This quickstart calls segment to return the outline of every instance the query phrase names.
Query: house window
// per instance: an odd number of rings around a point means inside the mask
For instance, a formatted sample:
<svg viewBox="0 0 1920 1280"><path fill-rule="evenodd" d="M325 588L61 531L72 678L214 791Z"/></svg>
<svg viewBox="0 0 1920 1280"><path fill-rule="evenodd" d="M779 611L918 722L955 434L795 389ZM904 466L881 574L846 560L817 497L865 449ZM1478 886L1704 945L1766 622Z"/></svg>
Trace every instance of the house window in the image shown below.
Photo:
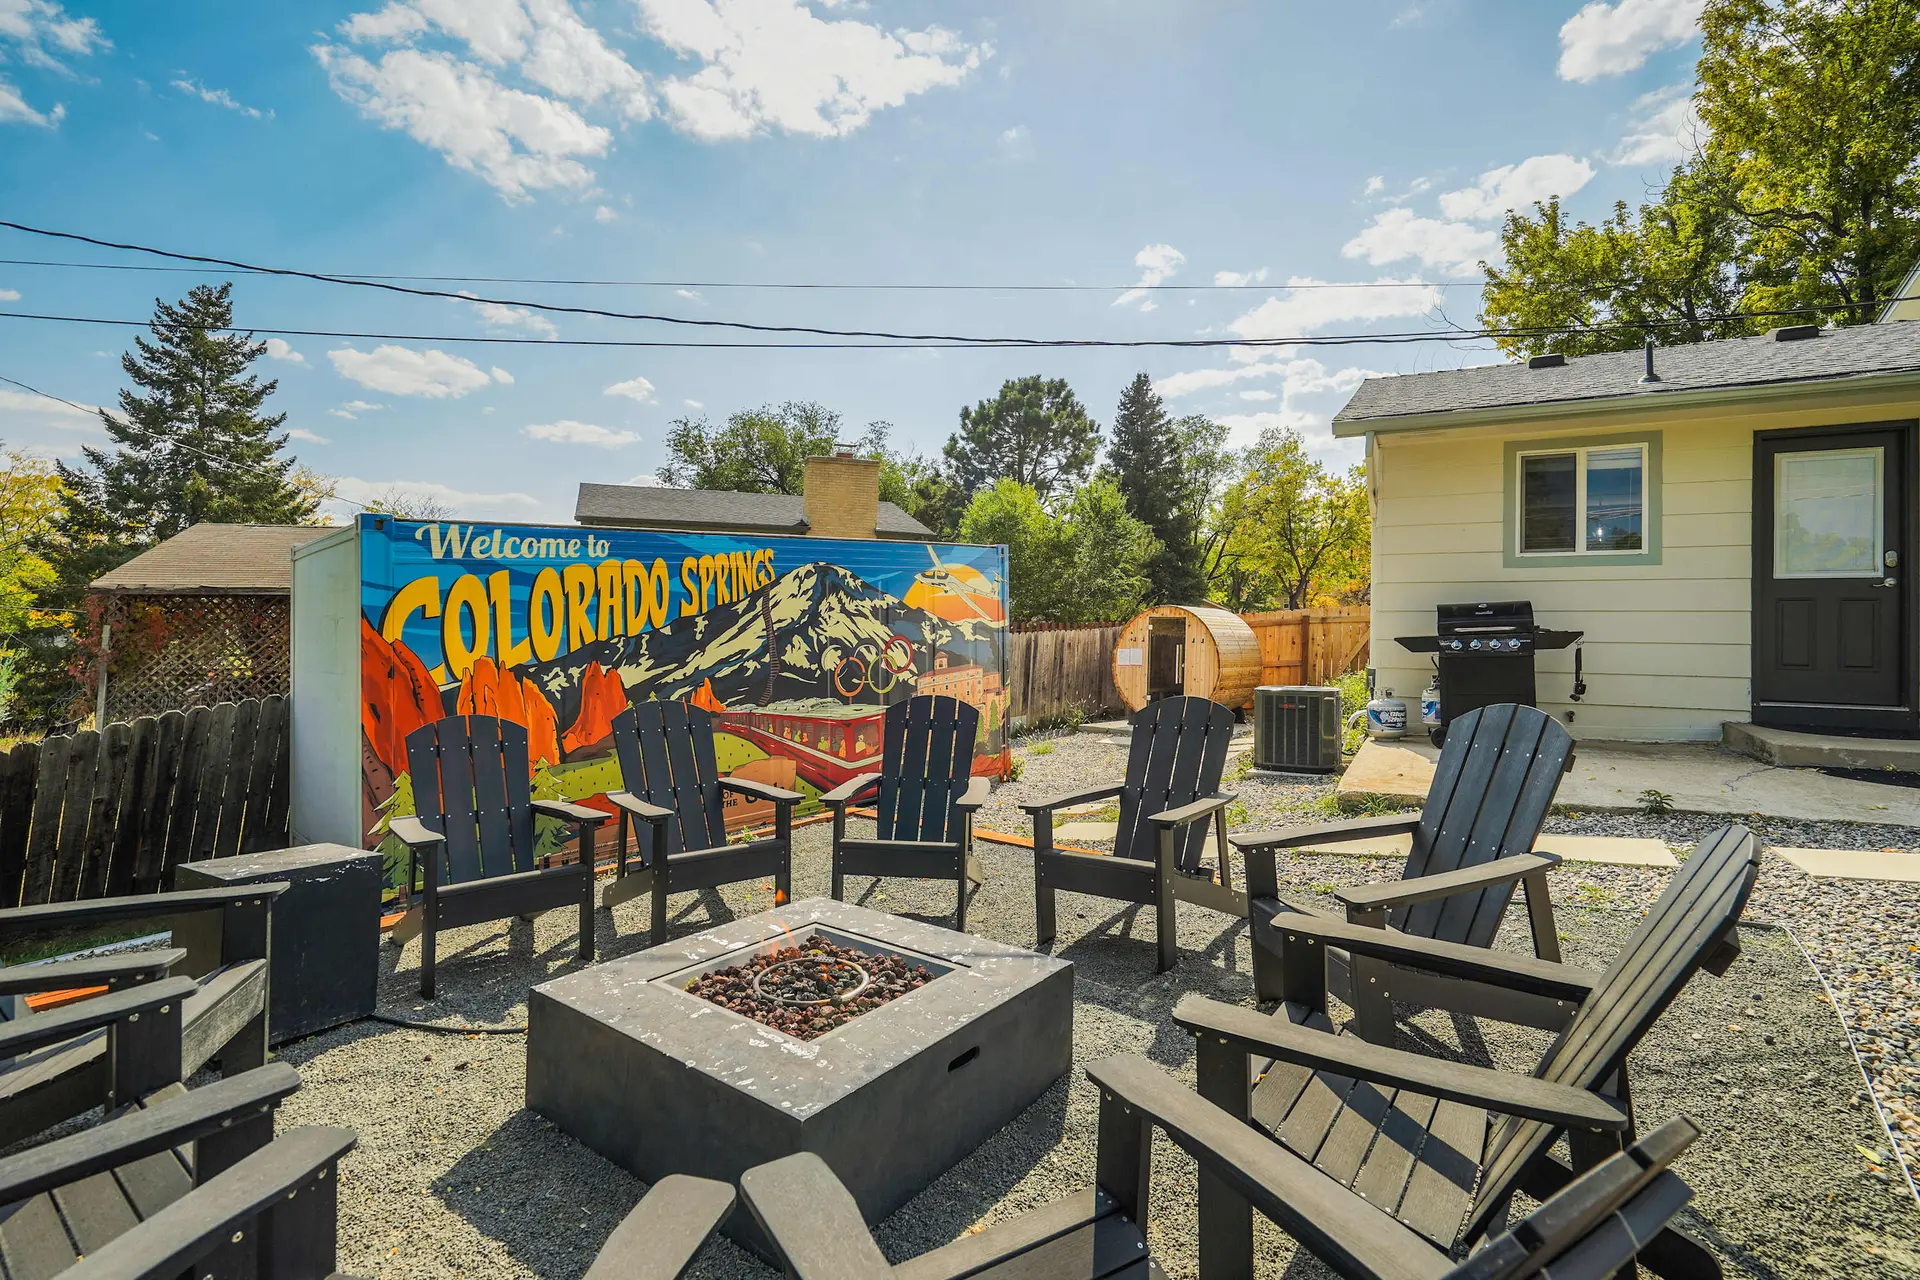
<svg viewBox="0 0 1920 1280"><path fill-rule="evenodd" d="M1518 552L1523 555L1612 553L1638 553L1645 549L1647 446L1643 443L1523 452L1518 455Z"/></svg>

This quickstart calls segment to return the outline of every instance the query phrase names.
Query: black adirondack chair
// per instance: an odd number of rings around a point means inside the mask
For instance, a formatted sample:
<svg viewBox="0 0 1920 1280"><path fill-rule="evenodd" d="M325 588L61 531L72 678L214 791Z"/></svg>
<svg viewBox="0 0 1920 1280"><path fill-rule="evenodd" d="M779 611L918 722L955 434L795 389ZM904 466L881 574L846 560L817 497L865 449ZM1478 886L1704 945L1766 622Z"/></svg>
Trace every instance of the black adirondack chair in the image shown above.
<svg viewBox="0 0 1920 1280"><path fill-rule="evenodd" d="M593 898L593 831L612 815L582 805L531 798L528 741L526 726L486 715L447 717L414 730L406 741L416 815L393 819L389 829L410 848L409 884L419 888L421 898L392 930L397 944L421 937L421 993L434 996L438 930L522 916L571 905L579 909L579 957L584 963L594 959ZM578 858L570 864L536 856L536 819L539 815L560 820L578 830Z"/></svg>
<svg viewBox="0 0 1920 1280"><path fill-rule="evenodd" d="M1320 1202L1352 1196L1440 1249L1463 1253L1501 1220L1515 1189L1544 1200L1633 1141L1634 1127L1626 1064L1633 1049L1699 968L1721 975L1738 955L1736 927L1759 870L1753 833L1730 825L1701 842L1604 973L1297 913L1279 915L1284 1003L1273 1016L1188 995L1176 1007L1173 1020L1196 1035L1199 1092L1316 1170ZM1450 977L1503 986L1570 1003L1575 1013L1529 1077L1368 1043L1356 1036L1335 1034L1326 1016L1328 950L1333 947ZM1200 1183L1202 1274L1250 1275L1252 1240L1247 1188L1203 1173ZM1669 1277L1718 1275L1709 1254L1683 1237L1667 1232L1646 1261ZM1301 1211L1279 1223L1305 1243L1315 1230L1301 1196ZM1563 1134L1568 1141L1571 1169L1550 1153Z"/></svg>
<svg viewBox="0 0 1920 1280"><path fill-rule="evenodd" d="M1319 1173L1174 1082L1145 1059L1130 1055L1094 1064L1087 1073L1101 1090L1095 1187L1032 1211L895 1266L889 1265L869 1232L851 1195L819 1156L807 1151L750 1169L740 1178L743 1197L795 1280L954 1280L994 1276L1010 1280L1150 1280L1163 1274L1146 1243L1151 1130L1156 1127L1196 1159L1204 1176L1231 1183L1343 1277L1364 1280L1601 1280L1631 1266L1639 1251L1664 1245L1666 1227L1692 1193L1668 1167L1699 1134L1686 1118L1672 1120L1553 1196L1522 1222L1461 1263L1355 1194L1323 1195ZM1230 1280L1224 1271L1209 1271L1203 1259L1204 1280Z"/></svg>
<svg viewBox="0 0 1920 1280"><path fill-rule="evenodd" d="M73 934L85 936L171 929L194 946L0 968L0 1146L9 1145L99 1106L125 1102L189 1076L217 1058L223 1074L243 1072L266 1062L270 920L273 902L288 886L278 882L226 889L194 890L0 910L0 946ZM108 992L55 1010L29 1012L25 996L100 986ZM185 992L184 998L154 1001L158 990Z"/></svg>
<svg viewBox="0 0 1920 1280"><path fill-rule="evenodd" d="M1199 697L1176 696L1153 703L1134 717L1130 751L1124 781L1021 806L1034 823L1037 941L1043 945L1056 935L1056 892L1064 890L1156 907L1158 969L1170 970L1177 961L1176 902L1184 901L1234 915L1247 915L1246 893L1233 889L1227 855L1224 809L1236 798L1219 790L1234 721L1233 709ZM1053 812L1058 809L1118 797L1121 805L1112 856L1068 852L1053 847ZM1210 871L1202 862L1209 816L1215 824L1216 867Z"/></svg>
<svg viewBox="0 0 1920 1280"><path fill-rule="evenodd" d="M845 875L949 880L956 884L955 928L964 932L969 881L979 885L984 880L972 850L972 818L989 795L989 780L971 776L979 718L979 709L950 696L919 695L889 707L885 716L881 773L857 775L821 797L834 812L831 891L836 900L843 899ZM876 835L871 840L846 837L846 808L872 798L876 815Z"/></svg>
<svg viewBox="0 0 1920 1280"><path fill-rule="evenodd" d="M771 877L780 901L791 896L791 810L802 797L796 792L746 779L722 776L717 768L712 713L684 702L638 701L612 719L612 732L625 790L607 794L620 813L616 854L616 878L601 895L607 908L643 893L651 893L650 942L656 946L667 937L669 894ZM730 844L723 817L722 796L727 791L775 805L774 836ZM648 824L651 838L637 842L637 865L629 865L628 828L637 821Z"/></svg>
<svg viewBox="0 0 1920 1280"><path fill-rule="evenodd" d="M275 1064L189 1092L177 1086L91 1129L0 1160L0 1273L8 1280L126 1280L195 1275L255 1277L259 1280L349 1280L334 1271L337 1255L337 1164L357 1141L351 1130L304 1126L275 1138L272 1110L301 1083L293 1067ZM609 1238L585 1280L672 1280L683 1273L735 1202L734 1190L725 1184L677 1175L659 1180Z"/></svg>
<svg viewBox="0 0 1920 1280"><path fill-rule="evenodd" d="M1560 780L1573 763L1572 738L1552 717L1535 708L1500 703L1471 711L1453 720L1422 812L1234 835L1231 842L1244 853L1253 927L1255 983L1262 999L1277 999L1279 945L1270 923L1277 909L1314 913L1315 907L1282 898L1277 887L1276 851L1371 835L1412 834L1412 846L1400 880L1336 890L1350 923L1477 947L1490 947L1517 885L1524 886L1535 955L1558 962L1560 953L1545 872L1560 859L1531 852ZM1336 948L1330 952L1329 979L1334 994L1355 1011L1355 1031L1378 1044L1393 1042L1393 1000L1417 1006L1431 1006L1434 979L1424 974L1394 970ZM1453 983L1447 997L1454 1009L1557 1030L1568 1016L1566 1006L1512 991Z"/></svg>

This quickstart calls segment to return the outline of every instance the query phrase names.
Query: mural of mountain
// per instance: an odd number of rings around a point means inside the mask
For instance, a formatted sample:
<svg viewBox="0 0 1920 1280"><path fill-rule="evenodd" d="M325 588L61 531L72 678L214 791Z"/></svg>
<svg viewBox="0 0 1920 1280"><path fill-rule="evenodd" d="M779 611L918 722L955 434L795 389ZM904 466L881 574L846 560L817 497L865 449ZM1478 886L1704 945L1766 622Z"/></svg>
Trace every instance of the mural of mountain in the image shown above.
<svg viewBox="0 0 1920 1280"><path fill-rule="evenodd" d="M912 694L912 674L931 670L936 652L947 652L952 662L997 665L998 628L980 621L950 621L891 597L841 566L814 562L795 569L739 601L719 605L635 637L617 637L588 644L549 662L529 664L521 669L546 694L562 724L574 725L583 706L582 688L591 665L616 674L626 687L643 686L660 699L688 699L709 682L712 694L734 709L767 701L836 697L832 682L836 668L849 656L867 662L890 642L895 665L903 661L901 637L912 647L911 666L887 692L886 702ZM778 659L770 664L769 625Z"/></svg>

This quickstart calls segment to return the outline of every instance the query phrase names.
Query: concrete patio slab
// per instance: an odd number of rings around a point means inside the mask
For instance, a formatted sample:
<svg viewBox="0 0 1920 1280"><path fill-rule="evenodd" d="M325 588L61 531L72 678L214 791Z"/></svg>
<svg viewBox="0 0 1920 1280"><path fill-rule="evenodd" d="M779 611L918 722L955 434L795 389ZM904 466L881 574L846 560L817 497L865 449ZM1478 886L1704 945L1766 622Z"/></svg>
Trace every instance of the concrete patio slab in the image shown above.
<svg viewBox="0 0 1920 1280"><path fill-rule="evenodd" d="M1055 839L1070 841L1078 840L1111 841L1117 837L1118 821L1073 821L1054 827Z"/></svg>
<svg viewBox="0 0 1920 1280"><path fill-rule="evenodd" d="M1681 811L1738 816L1754 815L1811 821L1844 821L1920 826L1920 790L1831 777L1812 770L1771 766L1713 745L1582 742L1577 745L1574 770L1561 782L1555 804L1569 810L1639 811L1643 792L1655 789L1671 797L1673 806ZM1337 788L1342 801L1356 804L1369 796L1381 796L1412 804L1424 800L1440 750L1420 741L1365 743Z"/></svg>
<svg viewBox="0 0 1920 1280"><path fill-rule="evenodd" d="M1541 835L1535 842L1534 850L1557 855L1566 861L1670 869L1679 867L1679 863L1672 851L1661 841L1649 838L1617 837L1593 837L1550 833Z"/></svg>
<svg viewBox="0 0 1920 1280"><path fill-rule="evenodd" d="M1920 855L1909 853L1781 847L1772 847L1769 851L1778 855L1810 876L1838 878L1920 883Z"/></svg>
<svg viewBox="0 0 1920 1280"><path fill-rule="evenodd" d="M1920 740L1875 738L1801 732L1759 726L1742 722L1728 722L1723 726L1724 746L1772 765L1817 768L1888 769L1920 773Z"/></svg>

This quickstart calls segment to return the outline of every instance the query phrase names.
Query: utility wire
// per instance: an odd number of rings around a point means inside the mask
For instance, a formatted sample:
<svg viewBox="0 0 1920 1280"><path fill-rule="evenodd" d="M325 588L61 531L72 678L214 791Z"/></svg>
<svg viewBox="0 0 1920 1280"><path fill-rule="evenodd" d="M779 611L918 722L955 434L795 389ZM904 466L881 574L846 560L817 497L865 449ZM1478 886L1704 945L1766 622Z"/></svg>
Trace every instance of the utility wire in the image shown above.
<svg viewBox="0 0 1920 1280"><path fill-rule="evenodd" d="M148 434L151 443L157 443L198 456L225 468L283 480L284 476L267 468L254 466L216 455L176 440L154 440L152 434L126 418L114 418L119 424L133 431ZM104 408L84 405L47 392L1 373L0 381L12 385L39 397L65 405L89 415L97 413L104 417L110 416ZM328 495L328 500L336 501L365 510L372 510L367 505L336 494Z"/></svg>
<svg viewBox="0 0 1920 1280"><path fill-rule="evenodd" d="M836 291L967 292L1077 292L1116 293L1136 290L1152 292L1215 292L1340 289L1483 288L1483 280L1335 282L1268 282L1237 284L1156 284L1128 283L1105 285L1064 283L1044 284L1022 283L991 284L930 282L920 283L573 279L466 275L417 275L356 272L326 272L321 274L342 280L435 283L491 283L600 287ZM205 274L200 268L172 266L0 258L0 265L134 272ZM234 275L272 274L276 272L247 269L234 271Z"/></svg>

